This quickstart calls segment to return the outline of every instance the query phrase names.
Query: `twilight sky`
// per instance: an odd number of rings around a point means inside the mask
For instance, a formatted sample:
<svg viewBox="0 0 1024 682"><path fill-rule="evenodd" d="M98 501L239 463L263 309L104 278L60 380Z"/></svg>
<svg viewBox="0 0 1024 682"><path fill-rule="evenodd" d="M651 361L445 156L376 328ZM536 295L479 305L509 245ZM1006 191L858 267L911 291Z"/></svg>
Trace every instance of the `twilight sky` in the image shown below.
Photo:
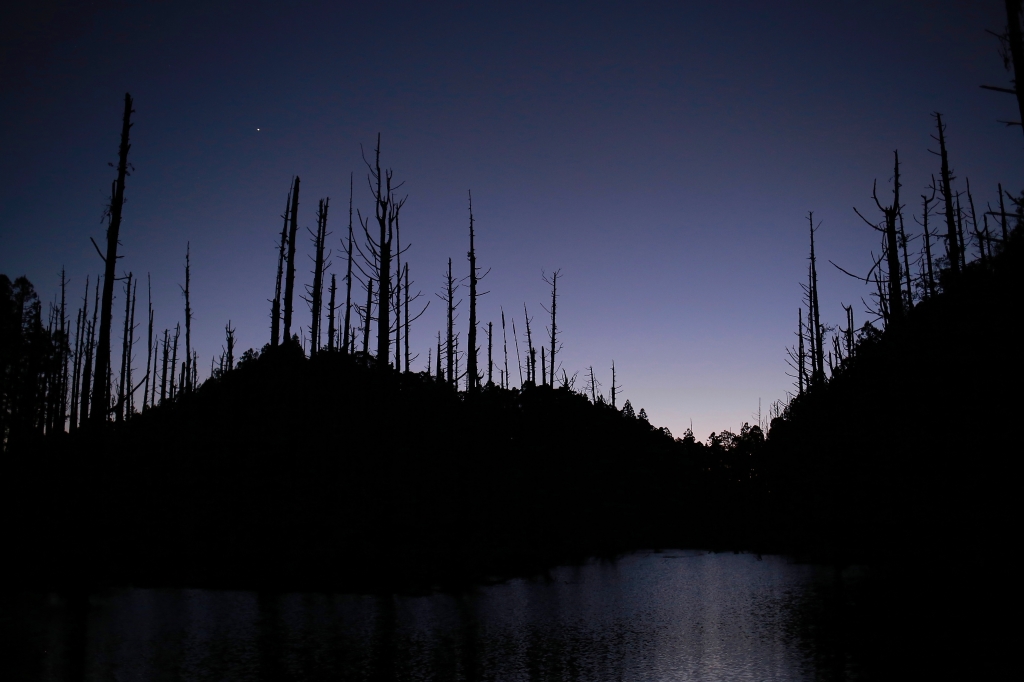
<svg viewBox="0 0 1024 682"><path fill-rule="evenodd" d="M412 277L432 304L412 330L420 367L444 318L439 292L448 257L461 275L468 271L467 189L473 190L479 264L492 270L481 288L480 320L499 322L502 305L521 333L524 302L541 327L548 292L541 272L561 268L559 322L568 374L593 366L607 391L613 359L626 397L679 436L692 423L697 437L739 426L789 390L783 348L792 343L806 270L808 210L823 222L819 235L822 314L831 323L844 320L840 303L854 304L858 327L864 320L864 287L827 265L828 258L853 271L865 271L880 240L851 210L873 216L872 181L889 197L893 150L899 148L908 218L937 167L931 111L943 112L959 190L968 176L977 206L996 200L995 183L1021 190L1021 133L996 122L1018 117L1013 97L981 90L979 84L1009 85L992 31L1006 24L998 0L968 2L478 3L440 8L441 3L89 3L34 3L0 22L0 273L29 276L44 298L54 296L65 265L75 298L103 266L88 239L103 240L101 217L114 173L124 92L132 92L136 108L121 241L122 269L152 278L158 332L183 318L184 248L191 241L195 345L201 370L222 349L224 324L231 319L242 349L267 343L280 218L291 176L302 176L301 226L313 226L317 198L331 196L330 242L338 255L347 226L348 177L356 172L355 207L373 211L359 150L383 135L383 159L409 192L402 222ZM309 239L300 242L297 282L312 281ZM306 304L297 302L297 320L309 324ZM336 254L331 272L344 275L342 259Z"/></svg>

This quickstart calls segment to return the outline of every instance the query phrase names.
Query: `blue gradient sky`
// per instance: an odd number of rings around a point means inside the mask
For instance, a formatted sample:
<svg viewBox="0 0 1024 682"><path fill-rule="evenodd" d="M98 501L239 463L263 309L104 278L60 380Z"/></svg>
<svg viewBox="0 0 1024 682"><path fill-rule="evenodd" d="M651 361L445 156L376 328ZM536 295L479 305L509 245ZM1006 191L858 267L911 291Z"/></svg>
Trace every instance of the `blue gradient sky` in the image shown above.
<svg viewBox="0 0 1024 682"><path fill-rule="evenodd" d="M783 354L793 335L806 265L808 210L821 220L819 254L852 270L866 270L878 237L852 212L855 205L872 216L871 181L888 188L895 148L903 161L904 196L912 211L937 165L930 112L946 115L951 161L961 180L969 176L977 204L995 200L995 182L1020 190L1022 136L995 121L1017 118L1013 98L979 89L980 83L1009 84L993 38L984 29L1002 30L1002 2L821 3L518 3L456 6L336 3L152 4L40 5L0 29L0 273L28 276L47 297L57 290L60 268L66 265L75 297L102 265L88 240L104 236L100 218L113 176L124 91L137 101L121 249L123 268L152 279L158 330L181 320L184 247L192 242L195 342L203 368L222 347L224 324L231 318L243 349L267 342L281 212L292 174L303 177L300 225L313 226L316 199L330 195L334 247L344 233L349 172L356 171L356 207L371 208L359 149L383 133L383 157L410 194L402 219L413 279L434 303L412 330L420 367L444 316L437 292L449 256L462 274L468 269L466 190L473 189L480 264L489 269L479 318L498 323L500 305L521 324L524 301L540 325L547 293L541 272L562 269L559 323L569 375L593 364L607 391L613 359L626 397L679 435L691 422L698 437L739 425L790 388ZM844 319L840 303L853 304L860 325L866 288L826 265L820 268L823 315L832 323ZM302 241L299 279L308 282L310 243Z"/></svg>

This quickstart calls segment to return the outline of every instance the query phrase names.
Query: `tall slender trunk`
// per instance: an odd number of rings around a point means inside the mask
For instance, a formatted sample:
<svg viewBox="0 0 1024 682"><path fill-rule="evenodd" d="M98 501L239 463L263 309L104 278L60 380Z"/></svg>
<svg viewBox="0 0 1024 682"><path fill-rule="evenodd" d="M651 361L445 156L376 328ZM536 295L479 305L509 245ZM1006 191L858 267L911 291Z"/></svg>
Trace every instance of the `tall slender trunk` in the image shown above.
<svg viewBox="0 0 1024 682"><path fill-rule="evenodd" d="M136 305L138 281L136 278L131 298L131 316L129 328L127 354L126 385L127 392L125 405L126 407L126 419L131 417L134 413L134 384L132 368L133 364L133 357L135 325L134 318Z"/></svg>
<svg viewBox="0 0 1024 682"><path fill-rule="evenodd" d="M979 255L980 260L984 264L986 260L984 235L979 231L976 217L976 213L972 194L970 189L969 178L965 177L966 189L970 211L970 215L975 237L978 241Z"/></svg>
<svg viewBox="0 0 1024 682"><path fill-rule="evenodd" d="M96 344L97 318L99 307L100 277L98 276L94 290L94 303L92 320L89 324L87 350L83 373L80 423L81 427L88 423L92 395L95 390L92 380L92 369Z"/></svg>
<svg viewBox="0 0 1024 682"><path fill-rule="evenodd" d="M191 324L192 312L190 304L190 242L187 243L184 296L185 296L185 346L186 356L185 360L186 366L185 382L179 388L185 393L189 393L193 388L191 379L192 373Z"/></svg>
<svg viewBox="0 0 1024 682"><path fill-rule="evenodd" d="M612 383L610 391L611 403L612 407L616 409L616 404L617 392L618 388L616 384L616 375L615 364L613 360L611 367L612 377Z"/></svg>
<svg viewBox="0 0 1024 682"><path fill-rule="evenodd" d="M823 333L820 322L820 312L818 299L815 246L814 237L815 228L813 222L813 212L809 213L810 233L810 290L809 294L810 300L810 312L813 317L813 325L810 331L812 335L812 351L815 357L812 377L812 381L820 381L824 379L824 366Z"/></svg>
<svg viewBox="0 0 1024 682"><path fill-rule="evenodd" d="M125 392L126 372L128 362L129 344L129 336L131 292L132 273L129 273L125 288L125 295L126 301L125 306L124 325L119 386L116 416L116 421L121 422L124 418L126 394Z"/></svg>
<svg viewBox="0 0 1024 682"><path fill-rule="evenodd" d="M999 196L999 201L1001 222L1002 240L1005 248L1008 238L1008 222L1004 202L1004 191L1002 190L1001 183L998 184Z"/></svg>
<svg viewBox="0 0 1024 682"><path fill-rule="evenodd" d="M448 269L446 282L447 302L447 330L446 341L447 381L454 386L456 382L454 366L454 305L453 301L454 289L454 282L452 272L452 262L450 257L448 260Z"/></svg>
<svg viewBox="0 0 1024 682"><path fill-rule="evenodd" d="M554 380L557 370L556 356L557 344L556 310L557 300L557 281L560 274L560 270L555 270L551 275L550 279L545 278L545 281L552 287L551 307L549 312L551 317L550 334L550 349L548 359L548 365L549 369L548 374L550 386L554 387Z"/></svg>
<svg viewBox="0 0 1024 682"><path fill-rule="evenodd" d="M92 407L91 413L94 422L99 423L106 421L109 412L110 394L109 382L104 379L110 374L110 341L112 313L113 287L116 275L117 251L124 199L125 179L127 175L128 163L130 120L132 109L132 99L129 93L125 93L125 98L117 174L112 193L107 232L107 249L106 253L99 335L96 352L96 385L93 390Z"/></svg>
<svg viewBox="0 0 1024 682"><path fill-rule="evenodd" d="M167 399L167 379L169 344L169 330L165 328L163 343L160 394L160 400L161 404ZM173 372L173 363L171 366Z"/></svg>
<svg viewBox="0 0 1024 682"><path fill-rule="evenodd" d="M436 359L436 380L441 383L444 379L441 356L441 335L438 331Z"/></svg>
<svg viewBox="0 0 1024 682"><path fill-rule="evenodd" d="M151 368L151 361L153 353L153 326L154 318L152 305L151 288L151 276L147 273L148 314L147 353L146 373L143 397L143 412L147 409L149 405L150 374Z"/></svg>
<svg viewBox="0 0 1024 682"><path fill-rule="evenodd" d="M527 372L526 381L536 383L535 368L535 353L534 346L532 342L531 321L524 301L524 315L526 326L528 355L527 360Z"/></svg>
<svg viewBox="0 0 1024 682"><path fill-rule="evenodd" d="M963 226L963 214L960 203L959 194L956 197L956 203L955 212L956 210L957 235L959 246L958 250L960 259L960 266L962 271L966 266L966 248L964 231Z"/></svg>
<svg viewBox="0 0 1024 682"><path fill-rule="evenodd" d="M477 323L476 306L478 275L476 262L474 224L474 219L472 208L471 192L469 192L469 225L470 245L468 256L470 267L469 281L470 289L469 296L470 300L467 359L467 389L472 392L479 387L479 377L477 367Z"/></svg>
<svg viewBox="0 0 1024 682"><path fill-rule="evenodd" d="M326 237L326 230L329 206L329 198L319 201L317 212L317 229L314 246L315 246L314 275L312 288L310 338L310 357L314 355L320 350L322 311L322 295L324 271L324 252Z"/></svg>
<svg viewBox="0 0 1024 682"><path fill-rule="evenodd" d="M330 289L329 310L328 343L328 350L332 352L335 348L335 338L336 334L335 321L336 279L334 274L332 273Z"/></svg>
<svg viewBox="0 0 1024 682"><path fill-rule="evenodd" d="M367 301L364 315L363 330L363 351L364 357L368 352L368 348L372 315L373 279L368 279L367 292Z"/></svg>
<svg viewBox="0 0 1024 682"><path fill-rule="evenodd" d="M930 204L934 197L934 190L931 200L925 195L921 195L923 202L923 216L922 223L925 249L927 284L927 289L929 297L935 296L936 291L933 267L933 260L931 250L931 236L928 227L928 221L930 210Z"/></svg>
<svg viewBox="0 0 1024 682"><path fill-rule="evenodd" d="M79 310L76 334L75 367L72 379L72 393L71 416L69 427L70 431L76 431L79 423L79 403L82 398L81 388L82 370L82 362L84 358L86 335L88 303L89 279L87 275L85 292L83 300L83 307Z"/></svg>
<svg viewBox="0 0 1024 682"><path fill-rule="evenodd" d="M297 213L300 190L300 179L297 175L294 180L291 197L290 220L288 238L288 248L285 285L285 293L283 319L283 343L288 343L292 341L291 328L293 305L295 270L295 258L297 227Z"/></svg>
<svg viewBox="0 0 1024 682"><path fill-rule="evenodd" d="M347 353L349 349L351 324L350 323L352 279L353 235L353 180L354 174L350 174L350 191L349 216L347 254L346 289L346 297L344 321L344 340L342 345L343 351ZM354 344L354 338L350 342Z"/></svg>
<svg viewBox="0 0 1024 682"><path fill-rule="evenodd" d="M488 322L487 340L488 346L488 355L487 386L493 386L493 360L492 353L493 347L492 342L493 326L493 322Z"/></svg>
<svg viewBox="0 0 1024 682"><path fill-rule="evenodd" d="M803 314L802 309L798 309L798 352L797 356L798 368L798 395L803 395L807 383L806 378L806 355L804 341Z"/></svg>
<svg viewBox="0 0 1024 682"><path fill-rule="evenodd" d="M902 282L897 229L897 220L900 212L899 203L899 188L900 190L898 152L894 152L895 156L894 173L894 201L891 207L884 211L886 223L885 229L888 276L888 293L890 304L890 314L895 321L904 318L904 309L902 295Z"/></svg>
<svg viewBox="0 0 1024 682"><path fill-rule="evenodd" d="M405 298L404 305L404 351L405 371L410 371L410 344L409 340L410 330L410 308L409 310L410 298L409 291L410 287L408 262L404 267L404 294Z"/></svg>
<svg viewBox="0 0 1024 682"><path fill-rule="evenodd" d="M281 309L282 279L286 254L287 236L291 198L291 187L286 198L286 207L282 216L284 222L281 233L279 249L279 255L275 283L275 291L271 313L272 323L271 346L276 347L280 344L281 324Z"/></svg>
<svg viewBox="0 0 1024 682"><path fill-rule="evenodd" d="M542 344L541 351L542 385L547 385L549 375L547 370L546 349Z"/></svg>
<svg viewBox="0 0 1024 682"><path fill-rule="evenodd" d="M502 308L501 311L502 328L503 338L504 364L504 377L503 388L508 388L507 384L509 375L508 368L508 354L505 315Z"/></svg>
<svg viewBox="0 0 1024 682"><path fill-rule="evenodd" d="M518 345L518 337L516 329L514 323L514 316L512 319L512 325L514 341L516 350L517 360L520 378L520 385L521 389L524 384L522 372L522 360L520 352Z"/></svg>
<svg viewBox="0 0 1024 682"><path fill-rule="evenodd" d="M180 381L176 380L177 368L177 355L180 336L180 323L177 323L173 343L172 352L171 373L170 396L173 400L180 390Z"/></svg>
<svg viewBox="0 0 1024 682"><path fill-rule="evenodd" d="M935 116L937 123L941 163L940 172L941 192L944 204L947 227L947 255L950 270L955 274L960 272L960 264L959 241L956 225L951 184L953 177L948 165L948 157L944 135L945 127L942 121L940 113L936 112Z"/></svg>
<svg viewBox="0 0 1024 682"><path fill-rule="evenodd" d="M402 268L401 255L402 251L400 233L400 227L396 223L395 230L395 237L396 245L395 249L396 273L396 280L393 290L393 296L395 307L395 368L398 372L402 372L402 365L401 344L403 328L402 325Z"/></svg>

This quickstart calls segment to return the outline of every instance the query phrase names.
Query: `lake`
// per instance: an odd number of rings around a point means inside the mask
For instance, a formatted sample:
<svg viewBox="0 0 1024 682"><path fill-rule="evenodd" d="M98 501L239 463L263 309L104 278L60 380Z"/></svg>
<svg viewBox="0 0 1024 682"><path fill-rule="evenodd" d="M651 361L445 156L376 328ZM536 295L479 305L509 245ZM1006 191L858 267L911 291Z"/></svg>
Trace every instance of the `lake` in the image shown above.
<svg viewBox="0 0 1024 682"><path fill-rule="evenodd" d="M858 571L797 564L783 557L694 551L639 552L616 560L555 569L543 579L518 579L457 594L380 596L197 590L117 589L74 599L55 594L22 594L5 598L3 631L7 679L135 681L142 680L768 680L859 679L863 674L855 622L844 615L860 579Z"/></svg>

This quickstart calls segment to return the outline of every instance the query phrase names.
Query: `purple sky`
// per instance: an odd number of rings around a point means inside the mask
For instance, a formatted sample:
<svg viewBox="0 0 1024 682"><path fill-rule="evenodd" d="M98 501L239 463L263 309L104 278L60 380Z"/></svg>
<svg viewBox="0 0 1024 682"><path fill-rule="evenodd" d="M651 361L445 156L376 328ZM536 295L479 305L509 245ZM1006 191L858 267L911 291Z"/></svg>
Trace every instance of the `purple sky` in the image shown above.
<svg viewBox="0 0 1024 682"><path fill-rule="evenodd" d="M593 365L606 391L613 359L626 397L679 436L692 421L697 437L740 425L789 389L783 350L792 341L806 268L807 210L823 221L819 235L822 311L829 323L844 320L840 303L854 304L857 324L863 323L865 288L827 265L828 258L855 272L866 270L879 239L851 209L873 216L872 180L889 193L893 149L899 149L909 212L938 168L930 112L943 111L958 189L969 176L977 205L996 200L996 182L1020 191L1022 137L995 120L1018 118L1013 98L979 89L979 84L1009 85L991 30L1003 30L1002 2L834 3L586 3L528 7L522 2L436 9L435 4L243 3L211 10L207 2L30 9L0 30L0 273L28 276L46 298L57 292L60 268L66 266L74 296L103 266L88 240L104 236L100 218L114 173L124 91L136 100L122 242L123 269L151 277L158 330L182 320L185 247L191 241L195 319L193 333L202 369L220 351L228 318L237 329L241 349L267 342L280 218L291 176L303 178L300 226L312 226L317 198L331 196L332 246L347 232L348 173L356 171L356 207L372 210L359 151L383 134L383 159L409 191L402 222L413 279L433 303L412 331L420 368L444 317L438 292L448 256L465 275L468 236L467 189L473 190L479 262L487 269L479 319L498 322L502 305L521 331L524 301L540 328L548 292L540 273L560 268L561 362L570 375ZM309 240L300 242L299 282L310 282ZM308 326L305 303L296 318Z"/></svg>

